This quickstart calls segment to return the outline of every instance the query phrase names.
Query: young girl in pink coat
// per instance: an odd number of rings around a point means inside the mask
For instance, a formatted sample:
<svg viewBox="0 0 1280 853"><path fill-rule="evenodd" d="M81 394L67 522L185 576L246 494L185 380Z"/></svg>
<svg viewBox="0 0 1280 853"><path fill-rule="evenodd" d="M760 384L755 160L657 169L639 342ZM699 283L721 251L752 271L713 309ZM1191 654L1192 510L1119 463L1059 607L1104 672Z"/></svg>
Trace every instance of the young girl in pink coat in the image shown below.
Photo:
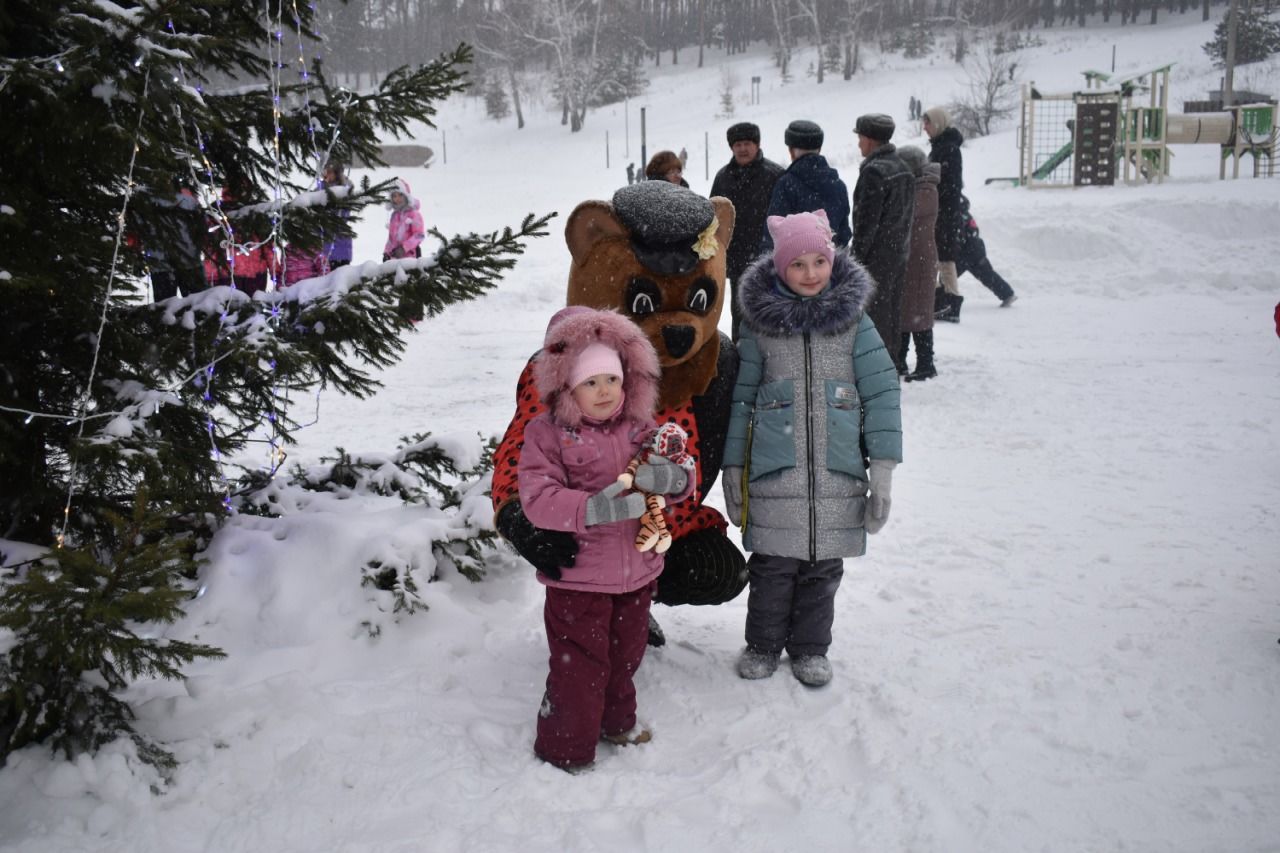
<svg viewBox="0 0 1280 853"><path fill-rule="evenodd" d="M650 602L665 558L655 550L639 551L635 543L645 502L639 493L622 495L617 479L651 434L660 370L656 353L643 332L621 314L575 306L560 310L550 321L543 347L534 365L534 382L548 410L527 425L519 470L519 495L529 521L537 527L574 533L578 548L575 562L555 576L537 575L546 588L544 619L550 654L546 689L538 717L535 753L546 762L570 770L592 764L599 739L622 745L648 742L651 733L637 726L634 676L646 650ZM666 495L668 504L685 499L695 485L682 467L657 458L635 471L635 488Z"/></svg>
<svg viewBox="0 0 1280 853"><path fill-rule="evenodd" d="M422 256L420 246L425 236L424 222L419 209L421 203L411 194L408 182L398 177L390 196L392 211L388 226L388 238L384 247L383 260Z"/></svg>

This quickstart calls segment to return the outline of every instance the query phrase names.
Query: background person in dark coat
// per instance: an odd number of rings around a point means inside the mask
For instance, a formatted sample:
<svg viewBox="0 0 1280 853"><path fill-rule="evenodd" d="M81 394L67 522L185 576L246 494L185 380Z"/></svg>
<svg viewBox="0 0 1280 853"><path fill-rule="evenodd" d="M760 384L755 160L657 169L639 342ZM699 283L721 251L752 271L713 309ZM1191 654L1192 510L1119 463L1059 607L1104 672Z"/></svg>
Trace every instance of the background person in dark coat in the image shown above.
<svg viewBox="0 0 1280 853"><path fill-rule="evenodd" d="M834 244L838 249L848 245L852 236L850 226L849 191L836 170L830 166L820 152L825 137L821 127L812 121L795 120L787 127L784 138L792 160L791 166L776 181L766 216L784 216L824 209L834 234ZM773 252L773 242L767 230L761 235L760 253Z"/></svg>
<svg viewBox="0 0 1280 853"><path fill-rule="evenodd" d="M734 205L736 212L735 228L727 253L727 275L731 289L732 339L737 341L741 317L738 301L738 279L756 255L765 229L765 217L777 178L785 171L782 166L764 157L760 147L760 128L752 122L742 122L729 126L726 136L733 155L729 163L718 171L713 182L710 195L728 198Z"/></svg>
<svg viewBox="0 0 1280 853"><path fill-rule="evenodd" d="M963 298L960 294L955 263L960 246L964 222L960 204L963 187L963 161L961 149L964 139L958 129L951 127L947 112L940 106L925 111L922 126L931 143L929 160L941 166L938 218L935 233L939 263L939 279L943 292L938 294L938 318L958 322Z"/></svg>
<svg viewBox="0 0 1280 853"><path fill-rule="evenodd" d="M911 172L898 156L895 146L889 142L895 129L894 119L884 114L869 114L858 117L855 127L860 152L864 155L853 197L853 232L852 253L876 281L877 289L867 311L888 348L900 375L907 372L898 345L901 322L903 283L906 271L915 195L915 181Z"/></svg>
<svg viewBox="0 0 1280 853"><path fill-rule="evenodd" d="M957 278L968 271L1001 300L1000 307L1009 307L1018 298L1013 289L994 269L988 259L985 243L979 235L979 229L970 211L969 199L961 195L961 207L964 224L960 246L956 261Z"/></svg>

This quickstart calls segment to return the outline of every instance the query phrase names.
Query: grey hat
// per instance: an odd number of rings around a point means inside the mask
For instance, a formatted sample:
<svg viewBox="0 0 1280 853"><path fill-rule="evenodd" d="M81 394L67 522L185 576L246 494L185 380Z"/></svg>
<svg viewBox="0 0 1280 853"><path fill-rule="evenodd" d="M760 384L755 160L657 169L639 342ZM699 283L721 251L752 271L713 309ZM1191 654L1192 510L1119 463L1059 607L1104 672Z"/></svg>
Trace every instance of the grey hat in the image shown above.
<svg viewBox="0 0 1280 853"><path fill-rule="evenodd" d="M880 143L887 143L892 137L895 130L894 120L889 115L881 113L873 113L860 116L855 122L855 132L860 135L865 136Z"/></svg>
<svg viewBox="0 0 1280 853"><path fill-rule="evenodd" d="M787 147L803 150L820 150L823 144L824 136L822 128L814 122L807 120L795 120L790 123L786 129L784 139Z"/></svg>
<svg viewBox="0 0 1280 853"><path fill-rule="evenodd" d="M694 269L700 260L694 246L700 235L715 219L715 208L709 200L686 188L662 180L650 180L622 187L615 192L612 198L613 211L630 232L634 254L647 269L662 275L683 275Z"/></svg>
<svg viewBox="0 0 1280 853"><path fill-rule="evenodd" d="M756 124L749 122L740 122L729 127L726 133L728 143L731 147L735 142L742 141L749 141L759 145L761 138L760 128Z"/></svg>
<svg viewBox="0 0 1280 853"><path fill-rule="evenodd" d="M920 148L916 146L900 146L896 150L899 157L915 176L919 177L923 172L924 167L928 160L926 153Z"/></svg>

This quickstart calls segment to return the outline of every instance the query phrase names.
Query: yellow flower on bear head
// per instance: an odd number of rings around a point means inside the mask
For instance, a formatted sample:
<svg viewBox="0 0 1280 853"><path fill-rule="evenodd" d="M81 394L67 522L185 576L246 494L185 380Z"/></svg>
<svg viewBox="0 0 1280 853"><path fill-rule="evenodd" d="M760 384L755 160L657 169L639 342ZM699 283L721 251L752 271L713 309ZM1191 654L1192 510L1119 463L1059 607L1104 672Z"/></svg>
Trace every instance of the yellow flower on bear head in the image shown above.
<svg viewBox="0 0 1280 853"><path fill-rule="evenodd" d="M719 245L715 235L718 228L718 218L713 216L711 222L699 235L693 246L695 252L701 260L707 260L714 257L719 250Z"/></svg>

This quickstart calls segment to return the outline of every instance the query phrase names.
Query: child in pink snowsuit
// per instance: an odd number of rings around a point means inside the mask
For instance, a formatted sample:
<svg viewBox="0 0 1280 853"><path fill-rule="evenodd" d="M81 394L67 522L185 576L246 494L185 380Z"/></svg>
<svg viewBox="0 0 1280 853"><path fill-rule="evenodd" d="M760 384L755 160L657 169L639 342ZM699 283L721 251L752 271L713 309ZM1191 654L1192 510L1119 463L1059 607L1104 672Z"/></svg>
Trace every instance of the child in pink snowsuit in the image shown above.
<svg viewBox="0 0 1280 853"><path fill-rule="evenodd" d="M420 202L411 194L408 182L398 177L390 195L391 207L392 211L388 225L388 238L384 247L383 260L397 259L421 256L420 245L425 236L425 226L420 210Z"/></svg>
<svg viewBox="0 0 1280 853"><path fill-rule="evenodd" d="M537 721L535 752L542 760L568 770L592 764L599 739L622 745L648 742L650 733L637 725L634 675L647 648L649 604L665 558L654 550L640 551L635 545L645 501L640 493L623 494L617 479L653 430L660 369L655 351L642 331L621 314L574 306L560 310L550 321L543 347L534 364L534 382L548 410L527 425L519 470L519 495L529 521L537 527L574 533L578 548L575 562L553 576L540 572L538 578L546 587L544 618L550 654L546 689ZM635 488L666 496L669 505L691 494L694 482L681 466L656 459L635 471Z"/></svg>

